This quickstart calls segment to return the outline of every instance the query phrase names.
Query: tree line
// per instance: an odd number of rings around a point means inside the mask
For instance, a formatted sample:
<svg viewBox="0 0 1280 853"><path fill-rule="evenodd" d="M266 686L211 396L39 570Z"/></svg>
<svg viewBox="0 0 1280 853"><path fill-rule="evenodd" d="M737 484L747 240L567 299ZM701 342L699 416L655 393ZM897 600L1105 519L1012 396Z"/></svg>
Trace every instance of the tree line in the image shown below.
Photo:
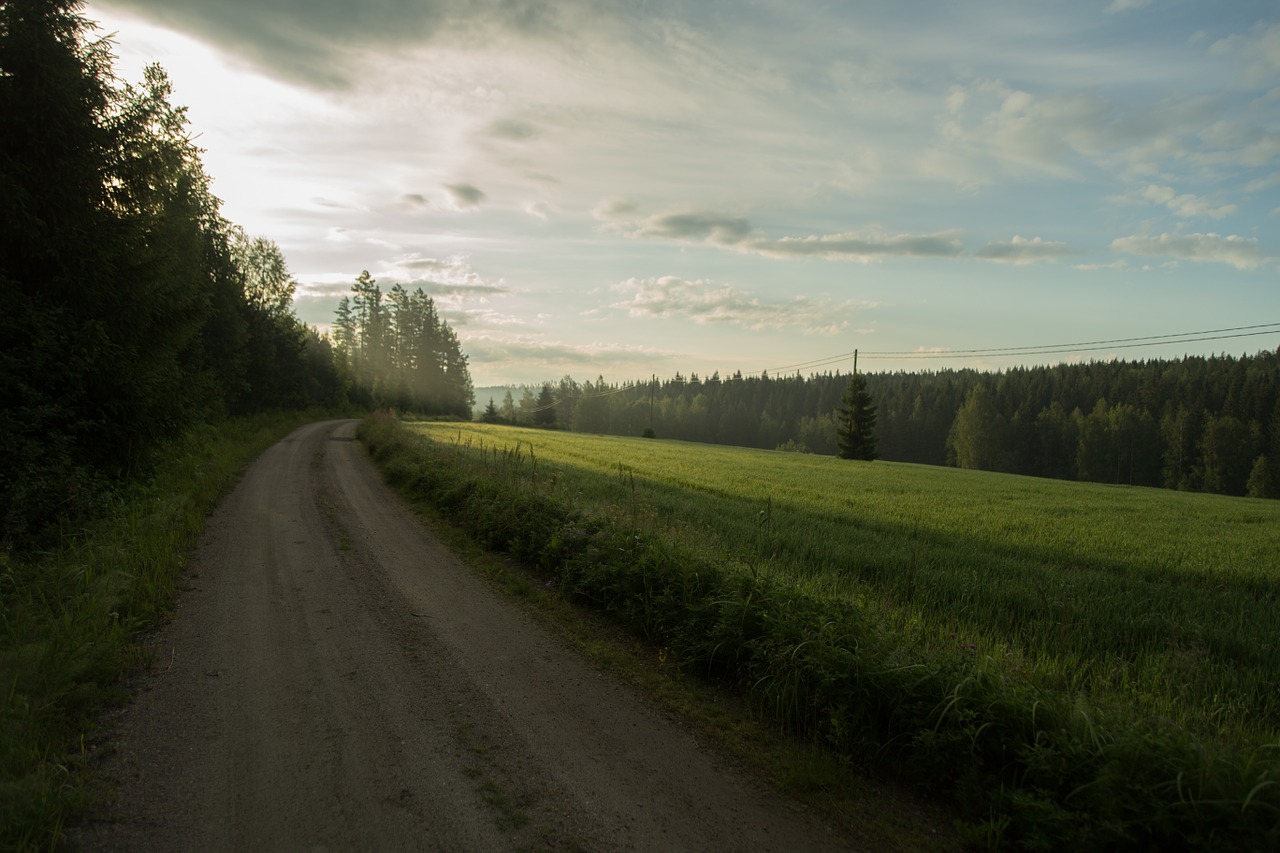
<svg viewBox="0 0 1280 853"><path fill-rule="evenodd" d="M952 370L858 374L876 407L876 448L880 459L973 468L1066 479L1280 498L1280 350L1241 356L1188 356L1177 360L1115 361L1014 368L997 372ZM482 414L482 419L547 426L604 434L637 435L649 428L664 438L826 454L839 453L839 414L851 374L830 373L801 376L676 376L668 379L612 384L601 378L579 384L567 375L558 382L522 389L520 401L509 391Z"/></svg>
<svg viewBox="0 0 1280 853"><path fill-rule="evenodd" d="M454 331L439 316L433 299L420 288L411 293L396 282L385 295L366 269L356 280L350 296L343 296L336 310L333 338L339 361L355 380L363 402L370 406L393 407L470 418L475 398L467 358Z"/></svg>
<svg viewBox="0 0 1280 853"><path fill-rule="evenodd" d="M171 84L161 66L151 65L138 85L117 79L109 41L96 37L77 0L0 0L0 321L0 550L36 546L59 522L100 507L116 484L144 471L153 448L199 423L271 409L337 408L381 398L381 388L409 388L423 408L457 411L460 397L451 390L434 396L413 372L438 370L456 384L467 370L454 336L435 316L429 299L393 290L387 310L366 273L356 285L357 340L343 339L338 347L296 318L292 306L296 284L276 243L250 236L223 216L189 129L185 108L173 105Z"/></svg>

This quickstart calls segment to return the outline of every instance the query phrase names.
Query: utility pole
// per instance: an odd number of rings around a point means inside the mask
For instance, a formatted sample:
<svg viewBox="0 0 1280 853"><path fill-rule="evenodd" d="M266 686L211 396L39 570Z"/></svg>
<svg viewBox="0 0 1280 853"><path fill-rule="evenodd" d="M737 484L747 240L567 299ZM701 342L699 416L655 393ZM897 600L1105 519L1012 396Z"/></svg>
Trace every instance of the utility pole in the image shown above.
<svg viewBox="0 0 1280 853"><path fill-rule="evenodd" d="M651 431L653 427L653 419L654 399L656 384L656 374L653 374L651 378L650 410L649 415L649 427Z"/></svg>
<svg viewBox="0 0 1280 853"><path fill-rule="evenodd" d="M857 371L857 367L858 349L855 348L854 355L853 372L856 377Z"/></svg>

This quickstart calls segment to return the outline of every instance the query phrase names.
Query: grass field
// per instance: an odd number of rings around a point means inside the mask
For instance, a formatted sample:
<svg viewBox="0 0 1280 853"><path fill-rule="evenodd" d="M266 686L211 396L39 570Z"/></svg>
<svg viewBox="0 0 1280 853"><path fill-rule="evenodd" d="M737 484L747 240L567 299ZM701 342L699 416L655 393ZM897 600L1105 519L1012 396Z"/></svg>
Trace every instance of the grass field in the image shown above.
<svg viewBox="0 0 1280 853"><path fill-rule="evenodd" d="M1280 640L1280 502L1074 483L882 462L864 463L787 453L463 424L421 424L410 429L431 442L434 465L446 464L470 486L442 485L445 504L478 491L501 503L520 493L525 517L554 507L534 545L537 522L503 528L494 544L538 560L567 593L616 611L688 666L740 683L766 711L866 761L868 748L924 777L943 775L962 800L988 804L988 837L1108 845L1177 836L1241 848L1277 840ZM965 788L1014 788L993 798Z"/></svg>

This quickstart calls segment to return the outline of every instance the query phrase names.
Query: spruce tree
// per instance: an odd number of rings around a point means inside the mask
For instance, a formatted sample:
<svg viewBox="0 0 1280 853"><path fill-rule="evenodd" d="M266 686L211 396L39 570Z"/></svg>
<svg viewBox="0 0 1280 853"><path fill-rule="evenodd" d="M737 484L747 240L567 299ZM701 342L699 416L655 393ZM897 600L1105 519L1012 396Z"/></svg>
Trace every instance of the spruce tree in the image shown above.
<svg viewBox="0 0 1280 853"><path fill-rule="evenodd" d="M837 427L839 454L841 458L871 461L877 458L875 429L876 421L876 407L873 403L863 375L855 373L851 378L837 412Z"/></svg>

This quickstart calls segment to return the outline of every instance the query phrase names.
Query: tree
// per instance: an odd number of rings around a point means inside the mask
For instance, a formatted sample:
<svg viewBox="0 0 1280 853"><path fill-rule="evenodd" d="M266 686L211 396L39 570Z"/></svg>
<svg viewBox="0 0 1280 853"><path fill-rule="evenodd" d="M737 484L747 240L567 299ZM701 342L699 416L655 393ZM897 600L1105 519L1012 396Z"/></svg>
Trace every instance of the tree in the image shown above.
<svg viewBox="0 0 1280 853"><path fill-rule="evenodd" d="M481 422L492 424L501 422L501 417L492 397L490 397L488 403L481 416Z"/></svg>
<svg viewBox="0 0 1280 853"><path fill-rule="evenodd" d="M998 470L1001 466L1004 448L1004 435L1007 423L997 408L986 385L976 385L971 390L955 417L947 442L956 466L961 468L987 470Z"/></svg>
<svg viewBox="0 0 1280 853"><path fill-rule="evenodd" d="M871 461L877 458L875 427L876 423L876 408L867 389L865 375L855 373L851 378L837 412L837 432L840 458Z"/></svg>
<svg viewBox="0 0 1280 853"><path fill-rule="evenodd" d="M1208 419L1201 442L1203 489L1207 492L1234 495L1244 495L1255 464L1259 442L1254 429L1229 414Z"/></svg>
<svg viewBox="0 0 1280 853"><path fill-rule="evenodd" d="M539 426L546 427L554 427L556 423L556 407L551 384L548 382L543 384L539 393L534 411L534 423Z"/></svg>

